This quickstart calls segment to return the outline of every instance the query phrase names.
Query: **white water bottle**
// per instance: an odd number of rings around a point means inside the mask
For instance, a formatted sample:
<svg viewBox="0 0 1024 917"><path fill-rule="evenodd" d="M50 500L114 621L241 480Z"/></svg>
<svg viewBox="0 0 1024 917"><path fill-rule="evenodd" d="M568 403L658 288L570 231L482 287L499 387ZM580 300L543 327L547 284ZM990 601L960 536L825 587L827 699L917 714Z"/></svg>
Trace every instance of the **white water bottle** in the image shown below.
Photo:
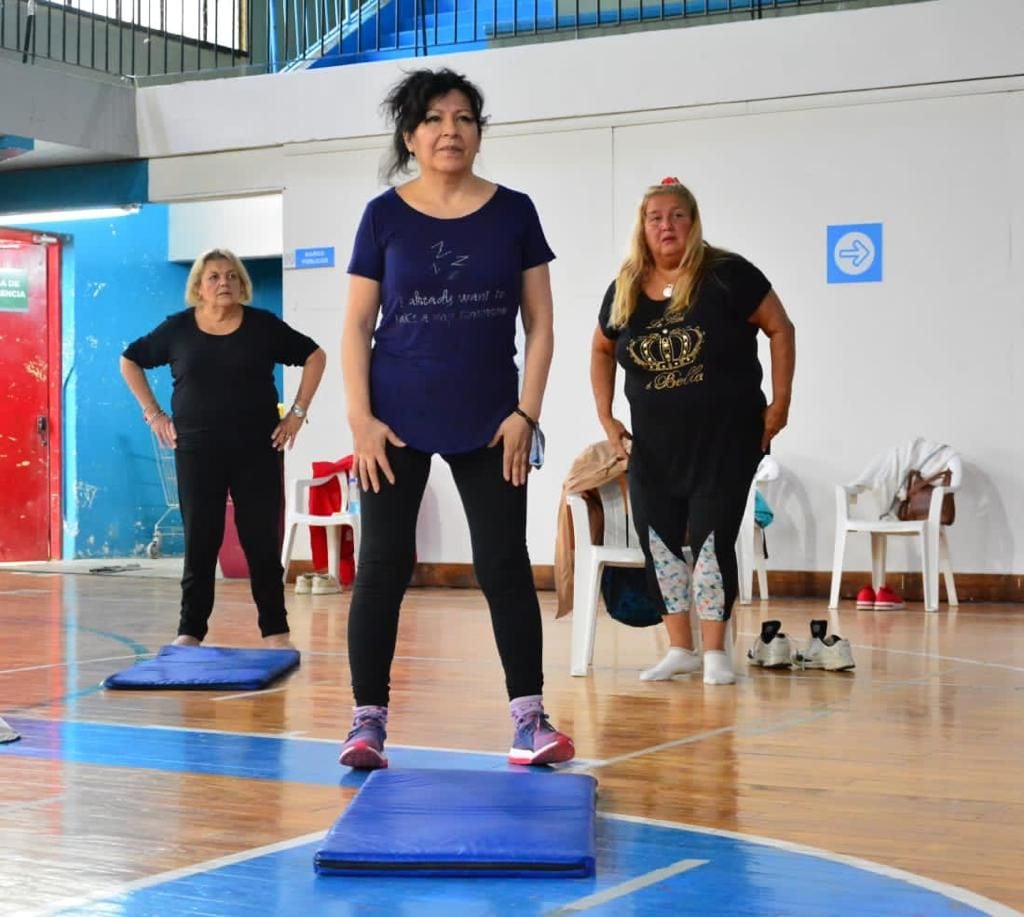
<svg viewBox="0 0 1024 917"><path fill-rule="evenodd" d="M360 510L360 490L358 476L351 470L348 477L348 512L354 514L358 514Z"/></svg>

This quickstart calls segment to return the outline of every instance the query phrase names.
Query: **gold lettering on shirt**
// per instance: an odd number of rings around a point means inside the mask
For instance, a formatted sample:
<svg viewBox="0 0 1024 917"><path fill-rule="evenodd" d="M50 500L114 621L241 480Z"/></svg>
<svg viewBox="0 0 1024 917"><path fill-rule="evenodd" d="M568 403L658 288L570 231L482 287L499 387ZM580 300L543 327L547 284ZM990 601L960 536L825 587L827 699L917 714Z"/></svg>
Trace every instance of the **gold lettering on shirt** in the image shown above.
<svg viewBox="0 0 1024 917"><path fill-rule="evenodd" d="M703 347L705 336L700 326L681 326L679 320L673 321L661 318L648 325L647 332L632 339L627 347L634 364L657 375L645 386L649 390L669 390L703 381L703 365L696 362Z"/></svg>
<svg viewBox="0 0 1024 917"><path fill-rule="evenodd" d="M685 373L678 370L674 370L659 374L644 387L648 390L671 390L703 381L703 364L697 364L689 366Z"/></svg>

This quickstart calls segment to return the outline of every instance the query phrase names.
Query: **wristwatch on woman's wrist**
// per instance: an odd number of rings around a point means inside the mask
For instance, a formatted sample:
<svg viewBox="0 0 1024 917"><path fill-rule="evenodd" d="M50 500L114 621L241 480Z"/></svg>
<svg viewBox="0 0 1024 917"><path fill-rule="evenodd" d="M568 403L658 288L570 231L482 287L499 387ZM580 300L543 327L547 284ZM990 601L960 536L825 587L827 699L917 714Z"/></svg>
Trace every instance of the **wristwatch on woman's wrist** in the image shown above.
<svg viewBox="0 0 1024 917"><path fill-rule="evenodd" d="M307 411L303 408L296 402L292 405L290 410L297 418L301 419L305 419Z"/></svg>

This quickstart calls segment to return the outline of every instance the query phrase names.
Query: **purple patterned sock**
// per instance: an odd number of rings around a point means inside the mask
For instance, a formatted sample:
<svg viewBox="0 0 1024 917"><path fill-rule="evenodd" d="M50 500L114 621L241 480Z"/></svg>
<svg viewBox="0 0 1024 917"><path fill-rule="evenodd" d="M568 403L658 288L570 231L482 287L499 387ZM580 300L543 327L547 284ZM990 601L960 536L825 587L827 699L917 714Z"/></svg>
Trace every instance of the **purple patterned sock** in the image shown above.
<svg viewBox="0 0 1024 917"><path fill-rule="evenodd" d="M366 718L378 719L383 725L387 725L388 707L384 706L370 705L353 707L353 721L356 722Z"/></svg>
<svg viewBox="0 0 1024 917"><path fill-rule="evenodd" d="M513 719L517 725L539 714L543 714L543 700L542 695L530 695L516 698L510 701L510 712Z"/></svg>

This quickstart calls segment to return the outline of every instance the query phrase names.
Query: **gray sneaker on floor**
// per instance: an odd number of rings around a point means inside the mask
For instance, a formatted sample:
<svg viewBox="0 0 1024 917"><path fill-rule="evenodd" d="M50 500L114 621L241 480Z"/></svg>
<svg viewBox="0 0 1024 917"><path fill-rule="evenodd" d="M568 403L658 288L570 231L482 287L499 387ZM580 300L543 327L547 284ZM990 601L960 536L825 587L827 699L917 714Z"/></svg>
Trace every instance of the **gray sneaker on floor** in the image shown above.
<svg viewBox="0 0 1024 917"><path fill-rule="evenodd" d="M795 663L803 668L823 669L829 671L847 671L856 668L850 641L837 635L827 635L828 620L812 620L810 624L811 635L806 647L796 653Z"/></svg>
<svg viewBox="0 0 1024 917"><path fill-rule="evenodd" d="M788 667L792 664L794 655L791 643L787 635L781 632L781 622L777 620L762 621L760 634L747 654L748 663L766 668L781 668Z"/></svg>
<svg viewBox="0 0 1024 917"><path fill-rule="evenodd" d="M335 576L327 574L315 574L313 580L310 592L314 595L336 594L342 591L341 585Z"/></svg>

